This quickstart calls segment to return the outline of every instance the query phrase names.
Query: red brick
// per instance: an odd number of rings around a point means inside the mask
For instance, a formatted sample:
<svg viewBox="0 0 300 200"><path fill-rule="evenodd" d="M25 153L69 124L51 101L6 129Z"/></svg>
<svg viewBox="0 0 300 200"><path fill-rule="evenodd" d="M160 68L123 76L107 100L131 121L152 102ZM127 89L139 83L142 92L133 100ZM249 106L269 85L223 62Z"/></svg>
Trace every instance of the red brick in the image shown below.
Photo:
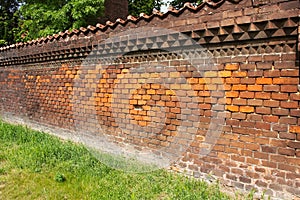
<svg viewBox="0 0 300 200"><path fill-rule="evenodd" d="M282 70L280 75L283 77L298 77L299 75L299 70Z"/></svg>
<svg viewBox="0 0 300 200"><path fill-rule="evenodd" d="M263 71L259 70L261 71L249 71L248 73L248 77L262 77L263 75Z"/></svg>
<svg viewBox="0 0 300 200"><path fill-rule="evenodd" d="M264 115L263 118L264 121L267 122L273 123L277 123L279 118L278 116L266 115Z"/></svg>
<svg viewBox="0 0 300 200"><path fill-rule="evenodd" d="M246 77L247 76L247 72L245 71L236 71L232 73L232 77Z"/></svg>
<svg viewBox="0 0 300 200"><path fill-rule="evenodd" d="M257 121L255 125L255 128L263 130L270 130L271 126L270 127L270 123L263 122Z"/></svg>
<svg viewBox="0 0 300 200"><path fill-rule="evenodd" d="M252 98L250 99L254 98L254 92L240 92L240 98Z"/></svg>
<svg viewBox="0 0 300 200"><path fill-rule="evenodd" d="M299 108L298 102L296 101L281 101L280 104L281 107L284 108Z"/></svg>
<svg viewBox="0 0 300 200"><path fill-rule="evenodd" d="M274 68L277 69L292 69L296 68L296 65L294 61L284 61L286 62L278 61L278 62L276 61L274 65Z"/></svg>
<svg viewBox="0 0 300 200"><path fill-rule="evenodd" d="M255 112L259 114L271 114L271 108L265 107L256 107Z"/></svg>
<svg viewBox="0 0 300 200"><path fill-rule="evenodd" d="M290 111L290 115L294 117L299 117L300 119L300 109L291 109ZM298 123L299 125L299 122Z"/></svg>
<svg viewBox="0 0 300 200"><path fill-rule="evenodd" d="M284 139L295 140L296 139L296 135L294 133L281 132L280 131L279 136L280 139Z"/></svg>
<svg viewBox="0 0 300 200"><path fill-rule="evenodd" d="M277 134L278 136L277 132L272 131L268 131L264 130L263 132L262 130L262 136L272 138L277 138Z"/></svg>
<svg viewBox="0 0 300 200"><path fill-rule="evenodd" d="M255 78L241 78L240 81L241 84L251 85L255 84L255 80L256 82Z"/></svg>
<svg viewBox="0 0 300 200"><path fill-rule="evenodd" d="M295 85L293 84L297 85L299 83L299 79L297 78L292 78L288 77L290 78L274 78L273 80L273 84L278 84L291 85Z"/></svg>
<svg viewBox="0 0 300 200"><path fill-rule="evenodd" d="M226 84L239 84L240 82L240 78L226 78L225 81Z"/></svg>
<svg viewBox="0 0 300 200"><path fill-rule="evenodd" d="M248 91L262 91L263 86L261 85L248 85Z"/></svg>
<svg viewBox="0 0 300 200"><path fill-rule="evenodd" d="M300 142L290 141L288 141L287 144L288 147L296 149L300 149Z"/></svg>
<svg viewBox="0 0 300 200"><path fill-rule="evenodd" d="M257 180L255 183L256 185L262 187L266 188L268 185L269 184L261 180Z"/></svg>
<svg viewBox="0 0 300 200"><path fill-rule="evenodd" d="M263 91L268 92L272 91L275 92L279 92L280 88L280 86L278 85L264 85L263 87Z"/></svg>
<svg viewBox="0 0 300 200"><path fill-rule="evenodd" d="M242 113L232 113L232 118L235 119L239 119L243 120L246 119L246 114Z"/></svg>
<svg viewBox="0 0 300 200"><path fill-rule="evenodd" d="M286 93L274 93L273 91L271 98L277 100L288 100L288 94Z"/></svg>
<svg viewBox="0 0 300 200"><path fill-rule="evenodd" d="M261 121L262 119L262 115L254 114L248 114L247 117L248 120L255 121Z"/></svg>
<svg viewBox="0 0 300 200"><path fill-rule="evenodd" d="M260 147L262 148L262 152L271 153L276 153L277 151L277 147L265 146Z"/></svg>
<svg viewBox="0 0 300 200"><path fill-rule="evenodd" d="M271 98L271 94L270 93L262 92L255 92L255 98L260 99L270 99Z"/></svg>
<svg viewBox="0 0 300 200"><path fill-rule="evenodd" d="M296 100L300 101L300 93L298 94L290 94L290 99L292 100Z"/></svg>
<svg viewBox="0 0 300 200"><path fill-rule="evenodd" d="M245 149L254 150L259 150L260 149L260 145L253 143L245 143Z"/></svg>
<svg viewBox="0 0 300 200"><path fill-rule="evenodd" d="M286 148L280 148L282 147L278 148L278 153L282 155L293 156L295 155L295 150L294 149Z"/></svg>
<svg viewBox="0 0 300 200"><path fill-rule="evenodd" d="M280 77L280 71L278 70L266 70L268 71L264 71L264 77Z"/></svg>
<svg viewBox="0 0 300 200"><path fill-rule="evenodd" d="M260 138L256 137L255 140L255 142L259 144L267 145L271 142L268 141L271 139L267 138Z"/></svg>
<svg viewBox="0 0 300 200"><path fill-rule="evenodd" d="M291 117L280 117L279 123L280 122L282 124L296 124L297 122L297 118Z"/></svg>
<svg viewBox="0 0 300 200"><path fill-rule="evenodd" d="M260 162L262 162L262 166L268 167L271 168L276 168L277 167L277 163L276 162L272 162L263 160Z"/></svg>
<svg viewBox="0 0 300 200"><path fill-rule="evenodd" d="M258 165L259 163L259 159L251 158L246 158L246 163L253 164L254 165Z"/></svg>
<svg viewBox="0 0 300 200"><path fill-rule="evenodd" d="M267 153L258 152L254 152L254 158L263 159L268 160L269 158L269 154Z"/></svg>
<svg viewBox="0 0 300 200"><path fill-rule="evenodd" d="M280 103L279 101L271 100L264 100L263 103L264 106L267 107L279 107Z"/></svg>
<svg viewBox="0 0 300 200"><path fill-rule="evenodd" d="M289 115L289 110L280 108L272 108L272 114L275 115Z"/></svg>
<svg viewBox="0 0 300 200"><path fill-rule="evenodd" d="M251 70L253 70L257 67L256 66L255 64L241 64L241 67L239 67L243 70L250 70L249 72L250 74Z"/></svg>
<svg viewBox="0 0 300 200"><path fill-rule="evenodd" d="M262 106L263 104L263 100L253 99L249 99L248 101L247 99L247 104L250 106Z"/></svg>
<svg viewBox="0 0 300 200"><path fill-rule="evenodd" d="M273 64L270 62L259 62L255 65L257 65L256 68L259 69L272 69Z"/></svg>
<svg viewBox="0 0 300 200"><path fill-rule="evenodd" d="M280 92L289 92L294 93L298 92L298 86L296 85L281 85L280 88Z"/></svg>
<svg viewBox="0 0 300 200"><path fill-rule="evenodd" d="M247 105L247 100L245 99L239 99L235 98L234 100L233 98L232 104L235 105Z"/></svg>

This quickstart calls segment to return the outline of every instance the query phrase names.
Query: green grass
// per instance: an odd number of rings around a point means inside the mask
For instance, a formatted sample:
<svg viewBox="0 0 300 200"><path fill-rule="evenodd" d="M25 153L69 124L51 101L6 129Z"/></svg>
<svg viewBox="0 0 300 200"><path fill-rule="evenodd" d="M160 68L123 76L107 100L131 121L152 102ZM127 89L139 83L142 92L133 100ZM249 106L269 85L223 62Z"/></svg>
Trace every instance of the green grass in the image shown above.
<svg viewBox="0 0 300 200"><path fill-rule="evenodd" d="M107 199L111 200L120 199L178 199L182 200L187 199L209 199L211 200L230 199L230 197L221 192L217 184L209 186L204 182L192 179L163 170L159 170L154 172L139 174L127 173L112 169L99 162L84 146L61 140L53 136L25 128L21 126L11 125L0 121L0 199L64 199Z"/></svg>

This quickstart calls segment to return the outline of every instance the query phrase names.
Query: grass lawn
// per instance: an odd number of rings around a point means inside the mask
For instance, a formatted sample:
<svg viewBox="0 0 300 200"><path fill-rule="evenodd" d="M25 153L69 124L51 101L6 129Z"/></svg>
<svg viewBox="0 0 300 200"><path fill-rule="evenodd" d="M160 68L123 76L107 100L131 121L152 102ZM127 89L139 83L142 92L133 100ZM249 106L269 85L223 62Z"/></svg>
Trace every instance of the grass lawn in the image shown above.
<svg viewBox="0 0 300 200"><path fill-rule="evenodd" d="M230 197L221 192L217 184L209 186L204 182L191 179L162 170L149 173L137 174L127 173L109 168L95 159L87 149L83 146L61 140L55 137L20 126L11 125L0 121L0 199L10 200L11 199L76 199L107 199L111 200L120 199L176 199L180 200L189 199L230 199Z"/></svg>

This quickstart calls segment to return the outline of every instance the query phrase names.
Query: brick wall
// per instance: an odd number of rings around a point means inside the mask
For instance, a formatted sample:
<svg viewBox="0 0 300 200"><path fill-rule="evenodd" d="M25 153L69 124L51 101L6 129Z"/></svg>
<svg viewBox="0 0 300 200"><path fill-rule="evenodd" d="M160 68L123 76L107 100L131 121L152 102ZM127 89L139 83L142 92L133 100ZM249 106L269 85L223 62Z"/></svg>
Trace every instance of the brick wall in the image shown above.
<svg viewBox="0 0 300 200"><path fill-rule="evenodd" d="M188 4L180 11L172 10L165 14L155 13L150 16L142 15L138 18L130 16L126 20L118 19L115 23L99 24L78 30L62 33L26 43L17 44L0 49L0 105L2 116L16 117L37 123L41 126L51 126L79 132L85 131L97 135L100 129L110 140L120 144L133 144L137 150L150 149L156 153L167 153L174 162L172 168L197 177L215 177L226 185L245 190L256 189L273 197L290 199L292 195L300 197L300 115L299 104L300 96L298 88L299 80L299 2L282 0L224 1L209 1L196 8Z"/></svg>

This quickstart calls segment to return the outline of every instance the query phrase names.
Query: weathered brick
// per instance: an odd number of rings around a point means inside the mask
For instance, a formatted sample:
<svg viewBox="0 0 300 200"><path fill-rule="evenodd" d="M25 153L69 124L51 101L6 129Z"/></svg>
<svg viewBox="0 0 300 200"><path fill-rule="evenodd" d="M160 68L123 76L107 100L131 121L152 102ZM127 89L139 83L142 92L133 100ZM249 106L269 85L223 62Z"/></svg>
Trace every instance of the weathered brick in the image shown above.
<svg viewBox="0 0 300 200"><path fill-rule="evenodd" d="M279 92L280 88L280 86L278 85L264 85L263 87L263 91L268 92L272 91L275 92Z"/></svg>
<svg viewBox="0 0 300 200"><path fill-rule="evenodd" d="M271 94L270 93L262 92L255 92L255 98L260 99L270 99L271 98Z"/></svg>
<svg viewBox="0 0 300 200"><path fill-rule="evenodd" d="M248 91L262 91L263 86L261 85L248 85L247 87Z"/></svg>
<svg viewBox="0 0 300 200"><path fill-rule="evenodd" d="M296 101L281 101L280 104L281 107L284 108L299 108L299 103Z"/></svg>
<svg viewBox="0 0 300 200"><path fill-rule="evenodd" d="M286 93L277 93L273 92L271 98L275 100L288 100L288 94Z"/></svg>
<svg viewBox="0 0 300 200"><path fill-rule="evenodd" d="M248 101L247 99L247 104L250 106L262 106L263 104L263 100L253 99L249 99Z"/></svg>
<svg viewBox="0 0 300 200"><path fill-rule="evenodd" d="M272 69L273 63L271 62L257 62L256 64L256 68L259 69Z"/></svg>
<svg viewBox="0 0 300 200"><path fill-rule="evenodd" d="M240 98L252 98L250 99L254 98L254 92L240 92Z"/></svg>
<svg viewBox="0 0 300 200"><path fill-rule="evenodd" d="M280 148L282 147L278 148L278 153L282 155L293 156L295 155L295 150L294 149L286 148Z"/></svg>
<svg viewBox="0 0 300 200"><path fill-rule="evenodd" d="M256 107L255 112L259 114L271 114L271 108L265 107Z"/></svg>
<svg viewBox="0 0 300 200"><path fill-rule="evenodd" d="M275 115L289 115L289 110L288 109L276 108L272 108L272 114Z"/></svg>
<svg viewBox="0 0 300 200"><path fill-rule="evenodd" d="M296 85L281 85L280 88L280 92L285 92L296 93L298 90L298 86Z"/></svg>
<svg viewBox="0 0 300 200"><path fill-rule="evenodd" d="M285 85L289 85L298 84L299 80L298 78L286 78L280 77L282 78L274 78L273 80L273 84L278 84L282 85L281 84Z"/></svg>
<svg viewBox="0 0 300 200"><path fill-rule="evenodd" d="M264 106L267 107L279 107L280 103L280 101L270 100L264 100L263 103Z"/></svg>

